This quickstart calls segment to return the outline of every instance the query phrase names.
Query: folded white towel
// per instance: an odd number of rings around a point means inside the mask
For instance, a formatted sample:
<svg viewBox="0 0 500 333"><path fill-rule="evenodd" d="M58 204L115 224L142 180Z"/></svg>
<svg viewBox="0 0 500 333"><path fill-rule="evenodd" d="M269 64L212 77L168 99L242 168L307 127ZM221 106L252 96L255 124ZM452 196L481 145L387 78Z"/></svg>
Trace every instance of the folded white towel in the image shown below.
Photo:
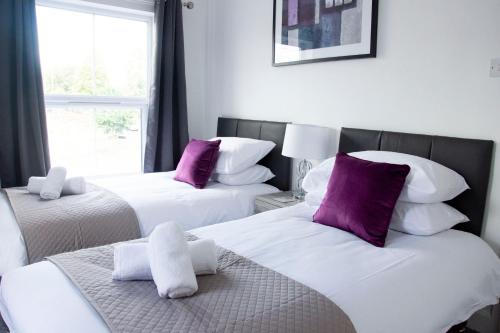
<svg viewBox="0 0 500 333"><path fill-rule="evenodd" d="M42 188L40 192L40 198L47 200L52 200L59 199L65 182L66 176L66 169L62 167L53 167L49 172L44 183L43 182Z"/></svg>
<svg viewBox="0 0 500 333"><path fill-rule="evenodd" d="M148 254L152 276L157 288L160 297L179 298L193 295L199 289L188 249L188 245L183 232L177 224L173 222L167 222L156 227L149 238L148 249Z"/></svg>
<svg viewBox="0 0 500 333"><path fill-rule="evenodd" d="M86 180L82 177L75 177L66 179L62 191L61 195L75 195L84 194L86 191ZM27 189L30 193L35 194L40 194L43 185L47 177L30 177L28 182Z"/></svg>
<svg viewBox="0 0 500 333"><path fill-rule="evenodd" d="M148 242L136 242L134 243L123 243L119 244L114 247L114 269L112 276L114 280L128 281L135 280L152 280L152 276L148 256ZM194 271L196 275L201 275L216 274L217 264L216 246L214 240L204 239L193 241L188 242L188 247Z"/></svg>

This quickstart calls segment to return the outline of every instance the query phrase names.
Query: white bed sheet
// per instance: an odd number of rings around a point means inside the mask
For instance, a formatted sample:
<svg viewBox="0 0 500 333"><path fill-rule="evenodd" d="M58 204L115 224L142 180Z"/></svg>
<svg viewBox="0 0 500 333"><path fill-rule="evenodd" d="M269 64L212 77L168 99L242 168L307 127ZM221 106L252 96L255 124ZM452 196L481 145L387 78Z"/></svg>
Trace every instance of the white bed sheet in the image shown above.
<svg viewBox="0 0 500 333"><path fill-rule="evenodd" d="M197 229L191 232L201 237L214 239L218 244L292 278L320 292L334 301L349 315L359 333L390 333L394 332L421 333L446 332L449 327L464 321L472 314L485 306L497 303L500 292L500 260L484 241L473 235L453 230L426 237L413 236L391 231L388 237L386 248L376 248L350 234L334 228L312 223L311 218L315 208L303 204L292 207L268 212L244 219ZM0 297L1 306L12 327L20 332L97 332L106 331L101 318L57 267L47 261L18 269L7 274L2 282Z"/></svg>
<svg viewBox="0 0 500 333"><path fill-rule="evenodd" d="M210 182L204 190L196 189L190 185L173 180L175 172L166 172L126 176L107 177L88 179L88 181L111 191L123 198L136 212L140 225L141 232L143 236L149 235L156 225L172 220L177 221L186 230L208 225L243 218L254 213L254 196L276 192L276 188L267 184L258 184L238 186L230 186L215 182ZM4 193L0 193L0 276L12 269L26 265L27 259L25 244L9 203Z"/></svg>

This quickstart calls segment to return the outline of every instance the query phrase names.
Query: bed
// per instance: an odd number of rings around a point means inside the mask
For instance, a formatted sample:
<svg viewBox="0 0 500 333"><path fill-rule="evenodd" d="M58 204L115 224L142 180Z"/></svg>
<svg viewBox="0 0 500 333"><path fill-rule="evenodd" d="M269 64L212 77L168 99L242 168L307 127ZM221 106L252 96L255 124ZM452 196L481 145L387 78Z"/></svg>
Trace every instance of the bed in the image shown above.
<svg viewBox="0 0 500 333"><path fill-rule="evenodd" d="M429 158L456 169L467 179L472 190L450 203L470 215L471 222L460 226L461 230L448 230L433 236L421 237L390 231L385 248L376 248L346 232L311 222L312 215L317 208L303 204L255 215L244 219L199 228L191 231L197 237L214 239L217 244L313 289L336 303L349 317L358 333L387 332L431 333L446 332L469 318L473 313L486 306L497 303L500 295L500 260L487 244L478 237L481 230L491 162L492 142L486 141L413 135L353 129L342 129L339 151L348 152L371 149L390 150L418 155ZM0 308L7 323L15 332L109 332L108 328L100 315L62 271L52 263L46 261L15 270L5 275L0 291Z"/></svg>
<svg viewBox="0 0 500 333"><path fill-rule="evenodd" d="M89 182L108 190L125 200L127 204L131 206L137 216L141 236L148 236L156 225L171 220L179 221L183 228L187 230L211 224L242 218L253 214L255 196L289 189L290 171L290 159L280 155L286 126L284 123L226 118L220 118L218 124L217 135L227 137L234 136L261 139L275 142L276 146L260 163L273 171L275 177L266 183L240 186L230 186L215 182L210 182L206 188L202 190L195 189L190 185L173 180L175 172L170 172L125 176L98 178L89 179ZM28 259L25 242L5 193L0 192L0 261L0 277L9 270L28 264Z"/></svg>

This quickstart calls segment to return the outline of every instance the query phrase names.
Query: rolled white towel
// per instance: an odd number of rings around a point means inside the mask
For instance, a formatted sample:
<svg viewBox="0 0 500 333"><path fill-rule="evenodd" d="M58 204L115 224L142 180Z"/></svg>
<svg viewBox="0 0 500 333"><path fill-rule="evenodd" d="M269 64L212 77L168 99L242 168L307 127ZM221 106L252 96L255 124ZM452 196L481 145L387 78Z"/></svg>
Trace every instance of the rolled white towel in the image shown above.
<svg viewBox="0 0 500 333"><path fill-rule="evenodd" d="M114 247L114 269L112 275L114 280L128 281L135 280L152 280L152 276L149 262L148 251L148 242L137 242L135 243L123 243L119 244Z"/></svg>
<svg viewBox="0 0 500 333"><path fill-rule="evenodd" d="M62 167L53 167L49 172L44 183L43 184L40 193L40 198L47 200L54 200L60 198L65 181L66 177L66 169Z"/></svg>
<svg viewBox="0 0 500 333"><path fill-rule="evenodd" d="M160 297L179 298L193 295L199 289L188 249L188 245L183 232L177 224L173 222L167 222L156 227L150 236L148 246L148 255L152 276L157 288Z"/></svg>
<svg viewBox="0 0 500 333"><path fill-rule="evenodd" d="M86 182L84 178L82 177L71 177L73 178L68 178L65 182L62 190L62 194L65 195L75 195L84 194L86 191Z"/></svg>
<svg viewBox="0 0 500 333"><path fill-rule="evenodd" d="M216 246L214 241L210 239L202 239L200 240L192 241L188 243L189 250L192 262L196 275L207 275L216 274L217 268L217 259Z"/></svg>
<svg viewBox="0 0 500 333"><path fill-rule="evenodd" d="M86 180L82 177L75 177L66 179L62 191L61 195L75 195L84 194L86 191ZM47 177L30 177L28 182L27 189L30 193L35 194L40 194L43 185Z"/></svg>
<svg viewBox="0 0 500 333"><path fill-rule="evenodd" d="M113 279L122 281L141 280L153 280L148 257L148 242L136 242L134 243L123 243L119 244L114 247L114 270L112 274ZM188 242L188 248L192 263L193 268L196 275L201 275L216 274L217 264L217 258L215 242L209 239L202 239Z"/></svg>
<svg viewBox="0 0 500 333"><path fill-rule="evenodd" d="M45 181L46 177L30 177L28 183L27 188L28 192L32 193L33 194L40 194L43 184Z"/></svg>

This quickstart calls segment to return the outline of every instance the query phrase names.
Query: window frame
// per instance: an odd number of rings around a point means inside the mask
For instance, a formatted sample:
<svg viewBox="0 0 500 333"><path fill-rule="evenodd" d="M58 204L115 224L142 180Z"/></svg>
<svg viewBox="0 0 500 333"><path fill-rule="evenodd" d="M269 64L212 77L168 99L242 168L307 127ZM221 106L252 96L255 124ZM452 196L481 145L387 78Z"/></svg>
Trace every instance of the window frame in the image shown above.
<svg viewBox="0 0 500 333"><path fill-rule="evenodd" d="M100 4L88 1L74 0L36 0L36 6L40 6L97 15L143 22L147 24L147 65L146 87L150 87L152 79L153 33L154 13L152 12ZM146 137L148 108L150 104L149 95L149 89L147 89L145 97L97 96L53 94L45 94L44 98L46 108L62 108L66 107L95 108L102 107L125 108L137 108L140 110L141 142L141 172L144 172L144 160Z"/></svg>

